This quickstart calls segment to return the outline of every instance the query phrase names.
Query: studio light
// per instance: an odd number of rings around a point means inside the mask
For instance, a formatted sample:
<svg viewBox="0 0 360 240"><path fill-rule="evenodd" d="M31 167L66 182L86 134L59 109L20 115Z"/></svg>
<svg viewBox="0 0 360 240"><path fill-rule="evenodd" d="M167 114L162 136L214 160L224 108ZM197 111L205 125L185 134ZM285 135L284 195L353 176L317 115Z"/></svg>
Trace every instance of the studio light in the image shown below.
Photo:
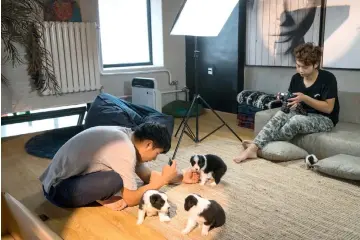
<svg viewBox="0 0 360 240"><path fill-rule="evenodd" d="M183 127L175 150L172 159L174 159L181 141L184 133L186 133L195 143L200 142L224 126L226 126L241 142L242 140L199 94L198 91L198 73L197 68L199 55L198 44L198 37L214 37L218 36L231 14L239 0L185 0L182 5L180 10L176 17L170 33L171 35L194 36L194 74L195 88L193 100L175 135L175 138L182 126ZM198 108L199 100L216 115L221 120L222 124L204 137L199 140ZM188 120L194 107L196 110L196 127L195 135L188 125Z"/></svg>

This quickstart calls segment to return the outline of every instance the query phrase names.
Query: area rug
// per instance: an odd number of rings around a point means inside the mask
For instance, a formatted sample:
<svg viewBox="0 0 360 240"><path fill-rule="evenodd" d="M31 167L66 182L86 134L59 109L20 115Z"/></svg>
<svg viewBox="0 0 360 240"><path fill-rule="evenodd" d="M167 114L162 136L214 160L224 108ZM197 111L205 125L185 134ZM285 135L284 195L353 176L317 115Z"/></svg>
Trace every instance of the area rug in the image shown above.
<svg viewBox="0 0 360 240"><path fill-rule="evenodd" d="M228 171L224 177L222 183L215 187L208 185L203 186L197 185L181 185L162 188L168 195L172 205L172 220L168 223L160 223L157 217L147 217L143 223L159 231L168 239L297 239L360 239L360 189L357 185L326 177L306 169L298 162L296 167L292 167L267 161L262 159L257 159L237 164L233 163L232 159L242 151L239 142L226 139L219 138L214 140L209 139L197 145L193 144L185 148L180 148L177 154L177 159L179 168L189 167L189 159L192 154L203 154L210 153L217 154L225 160L228 166ZM186 226L187 214L184 209L184 198L190 193L197 193L204 197L218 201L226 209L227 221L223 227L214 230L206 237L201 237L201 227L195 228L193 232L186 236L181 235L181 230ZM159 159L149 164L154 169L160 170L166 161ZM137 215L137 207L125 209L132 214Z"/></svg>

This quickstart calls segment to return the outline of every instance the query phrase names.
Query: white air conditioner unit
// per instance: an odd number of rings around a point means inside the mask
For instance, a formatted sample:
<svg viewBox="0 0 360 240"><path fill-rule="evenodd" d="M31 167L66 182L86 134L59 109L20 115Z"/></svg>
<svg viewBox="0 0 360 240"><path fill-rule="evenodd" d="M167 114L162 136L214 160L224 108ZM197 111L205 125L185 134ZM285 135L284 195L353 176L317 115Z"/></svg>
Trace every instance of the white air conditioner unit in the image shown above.
<svg viewBox="0 0 360 240"><path fill-rule="evenodd" d="M161 93L158 88L158 84L155 78L145 78L137 77L132 80L132 103L139 105L142 105L150 107L160 112L162 112L162 97Z"/></svg>

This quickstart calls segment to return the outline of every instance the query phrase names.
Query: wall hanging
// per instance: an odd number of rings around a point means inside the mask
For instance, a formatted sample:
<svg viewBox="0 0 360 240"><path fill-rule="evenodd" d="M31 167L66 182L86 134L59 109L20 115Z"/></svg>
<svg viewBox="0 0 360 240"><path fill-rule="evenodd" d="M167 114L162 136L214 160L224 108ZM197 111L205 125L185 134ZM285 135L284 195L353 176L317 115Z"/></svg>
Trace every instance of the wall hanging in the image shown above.
<svg viewBox="0 0 360 240"><path fill-rule="evenodd" d="M319 43L320 25L321 0L249 0L247 3L247 28L246 65L259 66L278 66L291 67L295 66L293 51L297 45L307 42Z"/></svg>
<svg viewBox="0 0 360 240"><path fill-rule="evenodd" d="M324 44L323 67L332 68L360 69L360 15L359 17L360 9L360 0L327 0L324 30Z"/></svg>

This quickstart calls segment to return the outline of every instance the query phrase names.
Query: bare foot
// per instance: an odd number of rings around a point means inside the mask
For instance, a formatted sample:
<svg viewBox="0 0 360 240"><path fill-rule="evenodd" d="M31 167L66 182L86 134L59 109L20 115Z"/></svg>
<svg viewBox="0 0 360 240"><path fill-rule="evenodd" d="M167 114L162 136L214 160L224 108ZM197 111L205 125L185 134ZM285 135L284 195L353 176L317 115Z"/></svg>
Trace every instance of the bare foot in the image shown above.
<svg viewBox="0 0 360 240"><path fill-rule="evenodd" d="M245 160L249 159L253 159L257 158L257 152L258 148L255 144L251 144L247 149L240 154L240 156L232 160L236 163L239 163Z"/></svg>
<svg viewBox="0 0 360 240"><path fill-rule="evenodd" d="M119 196L114 196L108 199L103 201L99 200L97 200L98 203L102 205L115 211L120 211L127 207L127 205L125 201Z"/></svg>
<svg viewBox="0 0 360 240"><path fill-rule="evenodd" d="M244 148L245 149L247 149L252 143L253 145L253 141L249 140L243 140L242 145Z"/></svg>

